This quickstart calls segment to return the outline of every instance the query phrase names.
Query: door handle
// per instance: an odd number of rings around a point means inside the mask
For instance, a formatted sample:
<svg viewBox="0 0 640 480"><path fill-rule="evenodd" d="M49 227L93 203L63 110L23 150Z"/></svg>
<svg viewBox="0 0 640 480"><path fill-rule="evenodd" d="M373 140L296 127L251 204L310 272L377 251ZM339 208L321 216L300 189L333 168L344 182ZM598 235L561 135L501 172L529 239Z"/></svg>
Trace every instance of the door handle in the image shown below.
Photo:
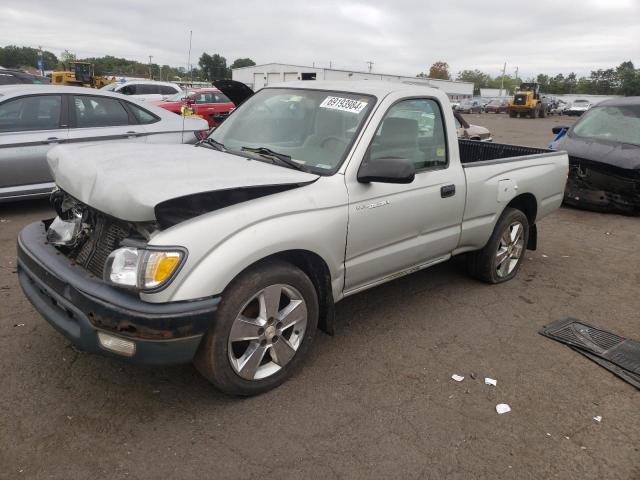
<svg viewBox="0 0 640 480"><path fill-rule="evenodd" d="M140 135L138 132L132 131L125 132L129 138L134 138Z"/></svg>
<svg viewBox="0 0 640 480"><path fill-rule="evenodd" d="M443 186L441 188L441 197L444 198L451 197L455 195L455 193L456 189L454 184Z"/></svg>
<svg viewBox="0 0 640 480"><path fill-rule="evenodd" d="M57 137L48 137L44 143L50 144L55 143L59 143L60 141L61 140Z"/></svg>

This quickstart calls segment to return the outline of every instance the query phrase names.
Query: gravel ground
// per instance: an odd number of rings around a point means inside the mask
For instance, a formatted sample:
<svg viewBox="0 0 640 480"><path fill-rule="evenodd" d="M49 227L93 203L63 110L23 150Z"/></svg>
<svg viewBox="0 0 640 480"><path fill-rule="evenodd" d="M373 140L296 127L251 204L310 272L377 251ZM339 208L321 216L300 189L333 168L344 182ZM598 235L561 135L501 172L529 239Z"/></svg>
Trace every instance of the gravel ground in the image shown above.
<svg viewBox="0 0 640 480"><path fill-rule="evenodd" d="M287 478L580 479L640 479L640 396L634 388L565 346L536 334L540 327L556 319L572 316L639 340L640 222L632 218L562 208L539 224L539 250L529 253L517 279L494 287L468 279L459 260L440 265L344 300L337 307L337 335L319 334L303 369L282 387L256 398L238 399L221 396L190 367L144 368L77 352L36 313L20 291L15 272L15 236L22 226L50 215L46 202L0 205L0 455L0 478L5 479L272 478ZM506 115L468 115L469 122L489 126L497 141L543 146L551 139L550 126L567 122L567 118L508 119ZM497 416L496 403L509 403L512 412ZM497 379L497 387L483 385L485 376ZM449 379L455 373L466 377L460 384Z"/></svg>

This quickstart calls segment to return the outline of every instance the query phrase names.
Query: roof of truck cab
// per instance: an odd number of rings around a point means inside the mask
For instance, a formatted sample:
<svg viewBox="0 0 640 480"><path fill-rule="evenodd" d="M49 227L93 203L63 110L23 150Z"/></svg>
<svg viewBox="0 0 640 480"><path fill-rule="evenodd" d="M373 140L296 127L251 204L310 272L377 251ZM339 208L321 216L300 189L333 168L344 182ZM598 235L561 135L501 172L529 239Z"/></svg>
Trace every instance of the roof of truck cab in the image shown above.
<svg viewBox="0 0 640 480"><path fill-rule="evenodd" d="M433 95L437 92L443 92L433 87L429 87L419 84L412 84L400 82L359 80L330 81L320 80L309 80L307 81L295 81L273 84L269 84L266 88L295 88L315 90L325 90L372 95L381 98L391 93L401 91L418 91L426 95Z"/></svg>

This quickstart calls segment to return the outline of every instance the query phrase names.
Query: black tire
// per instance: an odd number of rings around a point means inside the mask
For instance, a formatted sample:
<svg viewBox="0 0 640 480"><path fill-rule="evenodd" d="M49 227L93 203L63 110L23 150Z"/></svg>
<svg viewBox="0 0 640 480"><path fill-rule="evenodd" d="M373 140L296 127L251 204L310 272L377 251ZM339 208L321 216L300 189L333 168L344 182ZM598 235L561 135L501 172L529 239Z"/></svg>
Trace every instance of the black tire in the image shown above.
<svg viewBox="0 0 640 480"><path fill-rule="evenodd" d="M209 331L205 336L194 359L194 363L199 372L219 390L230 395L247 396L261 394L278 386L291 376L301 363L311 344L317 328L319 310L317 293L312 282L300 269L286 262L275 260L262 263L245 271L230 283L223 293L221 302ZM232 327L238 316L255 296L267 287L275 285L284 285L292 287L300 294L306 305L307 313L306 327L300 343L292 358L276 372L264 378L249 380L240 376L231 364L230 354L234 354L230 347L229 339Z"/></svg>
<svg viewBox="0 0 640 480"><path fill-rule="evenodd" d="M547 115L547 109L546 105L543 104L541 107L539 117L541 118L545 118Z"/></svg>
<svg viewBox="0 0 640 480"><path fill-rule="evenodd" d="M476 279L492 284L501 283L512 279L516 275L520 268L524 258L529 236L529 223L527 217L522 211L513 208L507 207L501 215L487 244L480 250L469 253L467 259L467 266L469 274ZM522 246L519 257L511 270L505 275L501 276L498 271L498 261L497 257L498 251L502 244L502 238L506 231L517 221L523 226L522 237Z"/></svg>
<svg viewBox="0 0 640 480"><path fill-rule="evenodd" d="M509 111L508 114L509 112L509 117L512 118L516 118L517 116L517 112L513 111Z"/></svg>

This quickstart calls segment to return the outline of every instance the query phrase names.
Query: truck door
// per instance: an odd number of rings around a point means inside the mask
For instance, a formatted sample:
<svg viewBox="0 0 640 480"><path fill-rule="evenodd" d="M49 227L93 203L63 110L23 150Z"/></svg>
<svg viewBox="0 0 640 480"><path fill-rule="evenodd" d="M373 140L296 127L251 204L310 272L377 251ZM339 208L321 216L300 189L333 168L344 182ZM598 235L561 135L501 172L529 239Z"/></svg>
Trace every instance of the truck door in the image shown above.
<svg viewBox="0 0 640 480"><path fill-rule="evenodd" d="M366 153L370 162L380 158L397 157L406 158L413 162L416 170L415 180L410 184L372 183L359 183L355 175L345 175L349 196L349 222L345 265L346 269L345 292L349 292L393 277L398 274L449 258L451 252L456 248L460 234L460 225L465 203L465 178L459 162L451 162L441 105L436 100L428 98L403 99L391 106L382 119Z"/></svg>

